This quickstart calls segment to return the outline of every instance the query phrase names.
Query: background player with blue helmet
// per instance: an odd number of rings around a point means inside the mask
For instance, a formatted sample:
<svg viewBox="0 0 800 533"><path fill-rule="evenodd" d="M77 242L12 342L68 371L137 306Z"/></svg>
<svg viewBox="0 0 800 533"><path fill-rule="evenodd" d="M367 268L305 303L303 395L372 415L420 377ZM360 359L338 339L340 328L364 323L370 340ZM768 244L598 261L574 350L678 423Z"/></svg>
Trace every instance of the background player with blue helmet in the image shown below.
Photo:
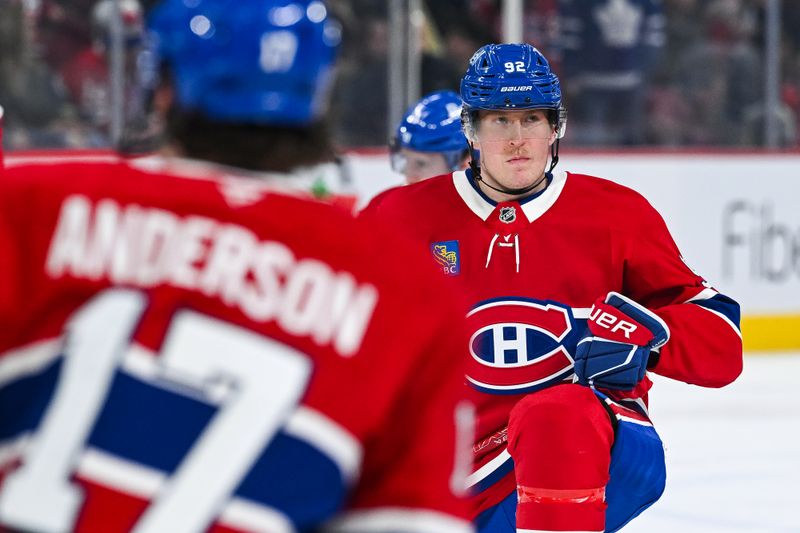
<svg viewBox="0 0 800 533"><path fill-rule="evenodd" d="M436 281L422 257L401 243L386 247L387 230L358 222L346 212L308 198L306 179L331 155L324 127L330 76L340 31L322 2L314 0L166 0L155 9L150 23L161 76L153 100L165 113L170 144L160 156L138 159L73 155L20 162L2 171L0 182L0 384L0 530L46 533L158 533L331 531L377 533L471 533L466 504L460 496L468 467L471 408L464 400L461 346L465 340L457 325L464 311ZM404 250L403 262L388 255Z"/></svg>
<svg viewBox="0 0 800 533"><path fill-rule="evenodd" d="M390 153L392 169L405 175L407 183L414 183L435 176L464 168L469 154L467 141L463 133L460 120L462 105L461 99L455 92L444 90L428 94L408 109L398 126L395 134L390 143Z"/></svg>
<svg viewBox="0 0 800 533"><path fill-rule="evenodd" d="M388 220L429 252L448 283L457 283L472 308L466 319L471 338L465 349L468 379L478 411L473 471L468 478L479 533L617 531L658 499L665 487L664 449L648 414L649 371L699 386L721 387L735 380L743 368L738 303L719 293L686 265L662 218L641 195L612 181L557 169L559 141L564 132L565 116L559 80L542 54L530 44L488 44L473 54L461 83L464 129L472 148L481 152L465 171L435 177L413 186L393 189L364 211L365 218Z"/></svg>
<svg viewBox="0 0 800 533"><path fill-rule="evenodd" d="M182 6L177 2L164 2L155 8L149 17L155 57L152 63L164 76L154 75L150 83L155 86L155 103L166 114L167 138L180 144L183 152L191 158L195 152L211 155L221 163L244 168L283 171L333 160L333 151L327 130L325 114L327 109L334 61L341 38L341 26L329 18L322 2L276 2L262 14L255 2L238 3L201 1Z"/></svg>
<svg viewBox="0 0 800 533"><path fill-rule="evenodd" d="M295 186L348 208L355 202L349 175L333 147L326 113L333 76L333 65L341 38L341 24L329 17L324 2L309 0L308 5L280 2L266 12L267 24L276 29L265 33L261 21L248 19L255 7L248 4L233 10L228 3L213 9L228 10L226 26L219 26L210 15L220 16L204 3L187 31L195 38L188 39L174 8L165 3L151 11L151 52L141 59L143 84L149 87L156 113L165 125L164 136L172 146L180 143L180 152L191 158L195 152L214 156L220 163L248 169L269 169L276 172L293 171ZM304 20L314 22L313 39L304 39L308 30L297 25ZM127 139L137 152L136 139Z"/></svg>

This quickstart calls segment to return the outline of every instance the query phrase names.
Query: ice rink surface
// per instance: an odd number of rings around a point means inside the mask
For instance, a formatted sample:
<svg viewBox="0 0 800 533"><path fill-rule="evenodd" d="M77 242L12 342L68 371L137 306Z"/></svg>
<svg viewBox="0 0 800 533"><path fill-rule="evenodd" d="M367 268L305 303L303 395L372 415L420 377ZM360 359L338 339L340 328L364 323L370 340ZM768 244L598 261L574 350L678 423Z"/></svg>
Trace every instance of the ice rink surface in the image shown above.
<svg viewBox="0 0 800 533"><path fill-rule="evenodd" d="M621 530L627 533L727 533L749 532L768 533L800 533L800 352L770 355L746 355L743 375L733 384L723 389L706 389L655 376L650 398L651 415L665 443L667 467L667 487L661 500Z"/></svg>

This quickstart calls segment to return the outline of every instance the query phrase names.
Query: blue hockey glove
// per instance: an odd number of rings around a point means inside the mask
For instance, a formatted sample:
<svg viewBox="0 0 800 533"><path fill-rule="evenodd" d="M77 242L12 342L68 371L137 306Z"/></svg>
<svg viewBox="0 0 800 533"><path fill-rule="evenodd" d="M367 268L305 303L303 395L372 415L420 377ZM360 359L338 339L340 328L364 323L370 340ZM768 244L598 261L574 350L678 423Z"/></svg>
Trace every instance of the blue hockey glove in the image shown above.
<svg viewBox="0 0 800 533"><path fill-rule="evenodd" d="M651 351L664 345L669 340L669 329L665 322L654 313L630 299L616 292L609 292L605 299L598 299L590 311L587 331L577 345L574 369L577 382L584 385L617 390L632 390L644 377Z"/></svg>

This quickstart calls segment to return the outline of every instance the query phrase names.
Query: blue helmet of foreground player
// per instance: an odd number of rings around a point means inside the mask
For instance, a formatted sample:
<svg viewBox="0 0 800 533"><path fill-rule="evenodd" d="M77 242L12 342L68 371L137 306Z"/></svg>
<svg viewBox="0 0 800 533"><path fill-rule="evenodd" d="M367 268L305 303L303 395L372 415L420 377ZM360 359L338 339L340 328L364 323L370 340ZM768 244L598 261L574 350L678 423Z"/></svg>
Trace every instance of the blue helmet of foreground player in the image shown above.
<svg viewBox="0 0 800 533"><path fill-rule="evenodd" d="M184 111L197 111L213 121L298 126L309 125L326 112L332 68L341 35L339 24L329 19L325 5L319 0L164 0L153 12L149 21L157 60L169 68L176 94L177 105Z"/></svg>
<svg viewBox="0 0 800 533"><path fill-rule="evenodd" d="M414 105L408 109L397 129L390 145L393 157L393 166L395 166L396 154L403 148L423 152L433 152L442 154L451 170L457 170L461 167L468 144L463 132L460 119L462 107L462 101L454 91L438 91L427 95Z"/></svg>
<svg viewBox="0 0 800 533"><path fill-rule="evenodd" d="M464 103L464 121L468 133L472 132L473 113L478 110L550 109L554 111L554 121L558 128L559 138L563 136L565 125L565 111L562 105L562 96L558 77L553 73L547 60L537 49L529 44L491 44L481 47L472 57L460 86L461 97Z"/></svg>

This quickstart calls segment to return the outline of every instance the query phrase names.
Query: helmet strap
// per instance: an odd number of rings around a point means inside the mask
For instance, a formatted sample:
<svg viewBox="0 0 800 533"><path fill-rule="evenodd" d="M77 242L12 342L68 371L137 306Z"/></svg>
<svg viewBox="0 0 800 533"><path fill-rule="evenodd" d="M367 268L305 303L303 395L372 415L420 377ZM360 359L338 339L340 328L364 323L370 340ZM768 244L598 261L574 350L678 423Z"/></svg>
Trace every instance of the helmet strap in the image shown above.
<svg viewBox="0 0 800 533"><path fill-rule="evenodd" d="M469 149L470 157L469 166L473 178L476 182L481 180L480 167L477 161L475 156L476 150L474 149L474 145L472 141L469 141Z"/></svg>
<svg viewBox="0 0 800 533"><path fill-rule="evenodd" d="M557 137L555 141L551 147L551 163L547 173L551 173L557 164L559 160L559 145L560 139Z"/></svg>

